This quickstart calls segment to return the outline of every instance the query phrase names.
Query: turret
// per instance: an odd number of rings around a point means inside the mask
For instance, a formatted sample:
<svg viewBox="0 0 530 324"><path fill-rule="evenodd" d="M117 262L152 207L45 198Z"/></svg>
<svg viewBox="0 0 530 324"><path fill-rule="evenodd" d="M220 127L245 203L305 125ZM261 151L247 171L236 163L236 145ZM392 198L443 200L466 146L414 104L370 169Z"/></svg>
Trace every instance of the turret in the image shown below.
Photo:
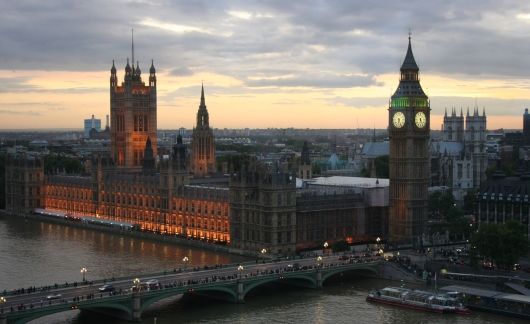
<svg viewBox="0 0 530 324"><path fill-rule="evenodd" d="M131 72L132 72L131 67L129 64L129 58L127 58L127 63L125 69L125 76L124 80L126 81L131 80L132 77Z"/></svg>
<svg viewBox="0 0 530 324"><path fill-rule="evenodd" d="M143 171L147 173L154 172L155 168L155 159L153 154L152 143L151 145L151 140L148 136L146 143L144 152L143 165Z"/></svg>
<svg viewBox="0 0 530 324"><path fill-rule="evenodd" d="M116 68L113 59L111 70L110 85L111 89L115 89L117 85L117 79Z"/></svg>
<svg viewBox="0 0 530 324"><path fill-rule="evenodd" d="M153 59L152 62L149 72L150 72L149 81L149 86L152 88L156 88L156 74L155 76L156 71L154 66Z"/></svg>

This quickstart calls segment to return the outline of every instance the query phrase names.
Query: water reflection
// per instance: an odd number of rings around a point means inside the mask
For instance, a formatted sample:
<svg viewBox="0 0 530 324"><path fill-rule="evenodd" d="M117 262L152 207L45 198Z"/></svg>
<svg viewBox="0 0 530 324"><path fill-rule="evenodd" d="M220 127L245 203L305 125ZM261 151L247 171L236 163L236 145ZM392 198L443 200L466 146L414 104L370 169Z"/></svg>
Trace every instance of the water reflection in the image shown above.
<svg viewBox="0 0 530 324"><path fill-rule="evenodd" d="M47 223L30 220L26 221L9 217L0 217L0 274L0 290L16 288L37 284L50 284L68 281L80 281L79 268L88 267L87 279L116 277L141 273L168 270L179 267L178 261L185 255L189 256L191 266L209 264L239 262L242 258L231 255L171 244L154 242L136 238L119 236L80 228L70 227L58 224Z"/></svg>

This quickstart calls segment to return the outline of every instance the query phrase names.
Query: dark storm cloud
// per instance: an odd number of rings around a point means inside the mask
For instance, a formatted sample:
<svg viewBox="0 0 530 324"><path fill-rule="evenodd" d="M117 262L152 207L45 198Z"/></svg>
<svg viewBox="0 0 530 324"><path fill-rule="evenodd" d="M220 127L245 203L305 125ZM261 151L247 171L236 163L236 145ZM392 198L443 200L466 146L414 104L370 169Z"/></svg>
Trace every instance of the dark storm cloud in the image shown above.
<svg viewBox="0 0 530 324"><path fill-rule="evenodd" d="M238 1L165 1L151 0L125 1L19 0L0 2L0 69L74 70L78 71L110 69L112 59L116 59L116 66L122 75L126 57L131 57L130 28L135 28L135 56L144 72L148 70L150 58L154 59L157 70L184 76L196 71L207 71L231 76L249 84L258 83L280 86L327 87L331 84L348 84L342 75L351 74L377 75L383 73L396 73L406 51L408 29L412 28L414 53L423 73L493 77L528 77L526 58L530 52L530 20L517 19L517 14L530 13L530 4L522 1L389 1ZM335 81L322 77L327 86L305 78L291 77L286 80L286 75L307 75L309 70L311 75L336 75ZM282 82L267 81L271 76Z"/></svg>

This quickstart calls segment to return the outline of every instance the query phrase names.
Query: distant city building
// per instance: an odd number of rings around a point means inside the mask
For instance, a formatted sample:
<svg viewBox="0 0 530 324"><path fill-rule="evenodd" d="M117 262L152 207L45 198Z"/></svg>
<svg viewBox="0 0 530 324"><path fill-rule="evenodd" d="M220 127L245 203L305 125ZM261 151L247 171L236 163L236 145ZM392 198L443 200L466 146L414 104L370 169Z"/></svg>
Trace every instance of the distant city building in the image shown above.
<svg viewBox="0 0 530 324"><path fill-rule="evenodd" d="M191 157L192 155L191 164L192 172L195 177L202 177L216 173L215 152L215 146L213 132L209 124L209 114L205 103L204 88L202 85L201 90L201 99L199 109L197 113L196 127L193 130L191 146Z"/></svg>
<svg viewBox="0 0 530 324"><path fill-rule="evenodd" d="M416 245L424 233L428 212L429 158L428 146L430 135L430 103L419 82L419 69L414 58L409 37L409 42L406 56L400 70L401 74L399 86L391 98L389 110L389 134L390 152L389 156L390 204L389 229L390 241Z"/></svg>
<svg viewBox="0 0 530 324"><path fill-rule="evenodd" d="M89 119L85 119L84 122L84 138L89 138L91 129L95 129L96 131L100 131L101 129L101 120L99 119L95 119L94 115L91 115L93 116Z"/></svg>
<svg viewBox="0 0 530 324"><path fill-rule="evenodd" d="M109 119L109 115L106 115L106 126L104 130L103 131L99 131L99 130L94 128L90 129L88 138L91 140L110 140L110 132Z"/></svg>
<svg viewBox="0 0 530 324"><path fill-rule="evenodd" d="M525 108L525 112L523 116L523 132L524 144L526 145L530 145L530 115L528 111L528 108Z"/></svg>

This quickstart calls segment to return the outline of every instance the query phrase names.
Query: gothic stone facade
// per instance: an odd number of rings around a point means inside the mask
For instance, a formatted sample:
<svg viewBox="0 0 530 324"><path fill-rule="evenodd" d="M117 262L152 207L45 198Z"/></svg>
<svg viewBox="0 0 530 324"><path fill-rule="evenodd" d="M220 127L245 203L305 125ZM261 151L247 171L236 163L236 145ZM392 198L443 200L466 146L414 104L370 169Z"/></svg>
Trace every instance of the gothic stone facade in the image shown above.
<svg viewBox="0 0 530 324"><path fill-rule="evenodd" d="M157 103L156 80L155 69L153 63L151 65L148 85L146 86L141 77L141 71L138 65L134 68L134 62L132 62L132 69L127 59L124 81L120 87L118 84L118 80L114 63L111 69L110 86L111 146L111 150L113 154L113 158L118 168L135 169L140 169L142 165L145 146L148 138L151 140L154 154L156 157L157 147Z"/></svg>

